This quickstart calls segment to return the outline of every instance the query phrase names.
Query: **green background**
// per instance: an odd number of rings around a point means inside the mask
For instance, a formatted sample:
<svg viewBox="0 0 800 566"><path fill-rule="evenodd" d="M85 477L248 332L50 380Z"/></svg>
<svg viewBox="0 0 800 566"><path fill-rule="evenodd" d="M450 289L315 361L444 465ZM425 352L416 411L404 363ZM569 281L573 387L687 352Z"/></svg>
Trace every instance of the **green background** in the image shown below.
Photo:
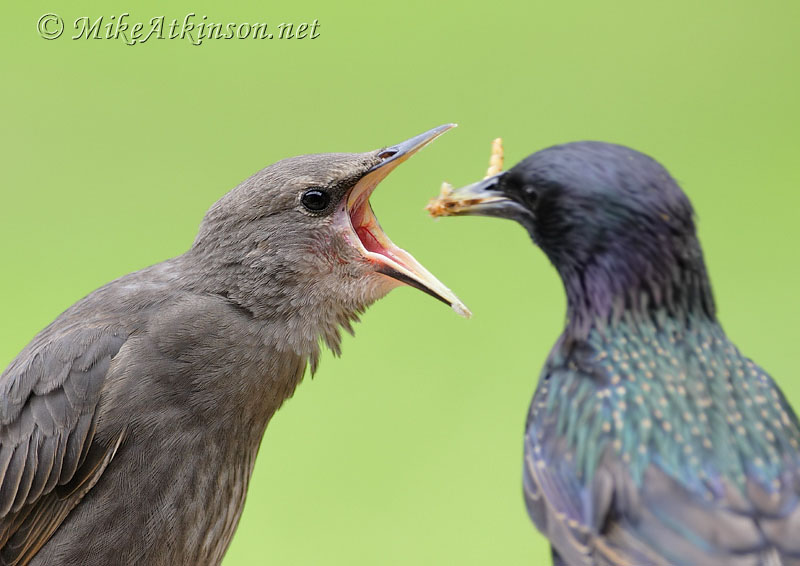
<svg viewBox="0 0 800 566"><path fill-rule="evenodd" d="M800 406L798 331L800 168L799 2L507 2L253 2L230 5L208 2L80 2L35 2L3 8L0 156L0 366L5 366L36 332L77 299L118 276L185 251L210 203L251 173L283 157L311 152L364 151L394 143L447 121L461 124L393 174L372 199L385 230L460 295L476 314L468 322L418 291L401 288L371 308L337 360L326 354L315 380L307 379L272 421L264 440L241 523L224 564L542 564L548 547L525 517L520 481L523 422L539 369L564 320L564 296L556 273L517 225L490 219L429 220L422 208L444 179L461 185L484 174L491 138L504 136L508 165L547 145L579 139L599 139L631 145L663 161L693 200L724 326L742 349L772 372L796 406ZM127 12L132 23L164 14L168 20L193 12L221 22L320 22L320 37L314 41L216 40L195 47L186 40L155 40L131 47L118 40L70 40L72 20ZM68 25L63 37L49 42L36 35L36 19L48 12L58 13Z"/></svg>

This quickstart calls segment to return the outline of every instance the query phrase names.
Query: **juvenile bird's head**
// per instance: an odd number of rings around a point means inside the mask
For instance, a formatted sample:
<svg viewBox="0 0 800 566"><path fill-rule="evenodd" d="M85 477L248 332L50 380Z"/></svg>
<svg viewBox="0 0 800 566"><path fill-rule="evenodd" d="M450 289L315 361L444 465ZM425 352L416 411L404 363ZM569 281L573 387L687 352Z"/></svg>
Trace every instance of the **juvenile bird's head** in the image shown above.
<svg viewBox="0 0 800 566"><path fill-rule="evenodd" d="M297 351L314 353L318 339L322 338L338 354L340 326L350 331L350 322L369 305L395 287L404 284L415 287L446 303L463 316L470 313L456 296L408 253L392 243L380 227L368 200L376 186L396 167L453 125L444 125L396 145L360 154L321 154L300 156L280 161L258 172L220 199L207 213L191 253L207 266L209 282L231 301L261 319L280 321L285 340Z"/></svg>
<svg viewBox="0 0 800 566"><path fill-rule="evenodd" d="M531 155L507 171L455 191L446 199L456 204L449 214L494 216L517 220L525 227L534 241L546 253L561 275L568 294L571 321L584 322L591 317L619 314L628 307L641 311L664 307L675 313L699 312L714 318L714 307L701 250L696 234L692 205L684 193L664 167L648 156L629 148L608 143L587 141L550 147Z"/></svg>

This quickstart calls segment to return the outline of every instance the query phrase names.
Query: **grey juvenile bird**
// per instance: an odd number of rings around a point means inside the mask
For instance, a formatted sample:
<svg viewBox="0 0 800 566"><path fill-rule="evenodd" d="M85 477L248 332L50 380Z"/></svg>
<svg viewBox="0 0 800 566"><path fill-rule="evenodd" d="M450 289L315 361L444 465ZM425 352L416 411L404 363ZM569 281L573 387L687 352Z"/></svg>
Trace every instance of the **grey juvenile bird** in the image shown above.
<svg viewBox="0 0 800 566"><path fill-rule="evenodd" d="M568 307L566 327L546 360L525 427L524 494L530 517L552 543L555 564L573 566L745 566L800 565L800 430L794 411L769 375L735 348L719 322L689 200L667 171L652 158L625 147L600 142L579 142L549 148L533 154L508 171L456 191L439 203L444 213L494 216L519 221L555 266L565 285Z"/></svg>
<svg viewBox="0 0 800 566"><path fill-rule="evenodd" d="M445 125L392 147L366 153L309 155L283 160L253 175L218 201L205 216L194 244L185 254L113 281L72 306L33 339L0 376L0 564L140 565L219 564L237 526L260 441L271 416L294 391L309 364L315 370L322 341L338 355L341 328L348 331L360 312L395 286L410 284L444 301L461 314L470 314L457 298L410 255L390 242L380 229L368 200L374 188L391 170L453 125Z"/></svg>

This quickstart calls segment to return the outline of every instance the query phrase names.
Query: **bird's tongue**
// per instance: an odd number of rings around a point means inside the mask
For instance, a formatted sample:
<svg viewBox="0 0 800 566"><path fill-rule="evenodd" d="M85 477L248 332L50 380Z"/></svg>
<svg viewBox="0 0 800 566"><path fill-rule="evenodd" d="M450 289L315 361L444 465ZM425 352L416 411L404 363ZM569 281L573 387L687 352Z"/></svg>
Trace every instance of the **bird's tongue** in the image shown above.
<svg viewBox="0 0 800 566"><path fill-rule="evenodd" d="M349 215L352 228L363 248L362 252L371 261L376 264L376 270L403 283L417 288L448 304L460 315L466 317L471 316L471 312L451 291L426 269L410 254L392 243L381 228L369 202L369 198L375 186L358 191L359 187L354 188L354 192L348 200Z"/></svg>

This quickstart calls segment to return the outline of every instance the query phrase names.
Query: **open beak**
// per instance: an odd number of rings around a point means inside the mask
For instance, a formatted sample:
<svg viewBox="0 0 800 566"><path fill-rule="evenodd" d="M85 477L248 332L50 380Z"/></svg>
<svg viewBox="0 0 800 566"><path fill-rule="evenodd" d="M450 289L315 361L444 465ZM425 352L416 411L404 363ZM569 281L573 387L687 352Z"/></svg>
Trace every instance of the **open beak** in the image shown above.
<svg viewBox="0 0 800 566"><path fill-rule="evenodd" d="M376 266L377 272L423 291L449 305L461 316L468 317L472 314L455 294L428 271L410 254L392 243L382 230L369 202L369 198L376 187L391 171L441 134L455 126L455 124L445 124L401 143L384 149L378 155L383 160L370 169L354 186L347 197L346 205L356 242L362 254Z"/></svg>
<svg viewBox="0 0 800 566"><path fill-rule="evenodd" d="M499 187L502 176L506 173L499 173L472 184L455 189L444 183L439 197L430 202L426 208L433 217L466 215L500 217L519 221L523 221L531 216L531 212L519 203L505 196Z"/></svg>

